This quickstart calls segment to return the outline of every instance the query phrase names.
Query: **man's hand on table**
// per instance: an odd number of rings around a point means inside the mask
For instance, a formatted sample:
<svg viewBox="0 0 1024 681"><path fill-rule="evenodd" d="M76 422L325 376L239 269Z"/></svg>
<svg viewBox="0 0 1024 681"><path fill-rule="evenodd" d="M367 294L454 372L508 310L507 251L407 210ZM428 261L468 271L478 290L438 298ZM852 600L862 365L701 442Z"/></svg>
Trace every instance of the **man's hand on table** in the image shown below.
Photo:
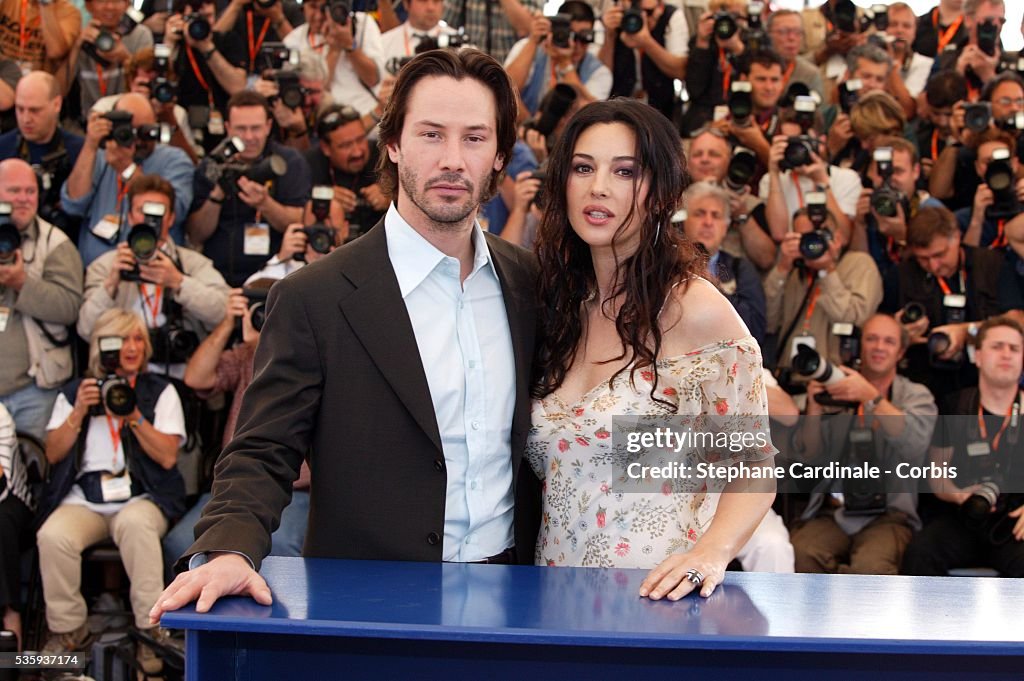
<svg viewBox="0 0 1024 681"><path fill-rule="evenodd" d="M266 582L250 565L246 558L236 553L220 553L213 556L206 564L179 574L158 598L150 613L150 621L156 625L165 612L176 610L196 600L196 613L207 613L215 602L223 596L238 595L249 595L260 605L270 605L272 601L271 592Z"/></svg>

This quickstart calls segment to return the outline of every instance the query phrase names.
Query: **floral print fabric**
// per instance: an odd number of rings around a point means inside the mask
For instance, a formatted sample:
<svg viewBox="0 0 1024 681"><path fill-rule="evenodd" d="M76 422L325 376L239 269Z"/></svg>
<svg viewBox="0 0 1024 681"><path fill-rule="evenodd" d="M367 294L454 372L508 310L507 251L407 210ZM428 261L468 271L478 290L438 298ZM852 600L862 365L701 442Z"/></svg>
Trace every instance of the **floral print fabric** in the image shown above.
<svg viewBox="0 0 1024 681"><path fill-rule="evenodd" d="M628 370L618 375L611 384L606 381L590 390L574 405L567 405L553 393L532 405L532 425L527 446L527 458L543 484L543 515L536 550L536 564L549 565L652 568L671 554L689 551L707 529L725 482L677 479L664 481L660 493L630 491L624 472L629 456L620 442L613 448L613 417L632 416L656 418L668 416L735 415L749 428L768 430L767 405L760 350L752 336L704 346L684 355L660 359L655 366L658 376L657 396L673 407L651 399L653 369L636 371L634 387ZM761 460L775 453L773 447L734 452L718 463ZM693 467L697 460L681 461Z"/></svg>

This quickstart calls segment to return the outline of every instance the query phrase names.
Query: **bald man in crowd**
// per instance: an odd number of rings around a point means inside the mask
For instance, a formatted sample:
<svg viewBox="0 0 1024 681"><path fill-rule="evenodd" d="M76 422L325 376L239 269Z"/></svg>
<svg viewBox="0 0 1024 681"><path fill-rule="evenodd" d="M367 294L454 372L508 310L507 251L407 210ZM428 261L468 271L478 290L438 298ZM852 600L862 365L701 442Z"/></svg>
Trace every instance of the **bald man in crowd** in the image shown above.
<svg viewBox="0 0 1024 681"><path fill-rule="evenodd" d="M0 263L0 309L5 311L0 323L0 401L13 416L18 431L30 433L42 440L58 388L72 376L71 346L59 344L68 336L67 326L75 322L82 302L83 270L78 251L64 233L37 216L38 186L35 172L24 160L8 159L0 162L0 200L12 206L11 221L18 234L18 247Z"/></svg>
<svg viewBox="0 0 1024 681"><path fill-rule="evenodd" d="M192 200L192 177L194 166L182 149L158 143L146 135L156 124L156 115L149 100L141 94L133 93L122 96L112 112L105 114L92 112L89 117L84 145L81 153L61 191L61 200L66 211L83 219L78 236L78 247L86 267L100 255L114 248L126 235L132 225L126 224L127 204L125 200L128 182L136 175L157 174L169 181L176 190L175 214L178 218L170 231L175 243L184 243L183 221ZM115 130L117 112L130 113L130 121L118 122Z"/></svg>
<svg viewBox="0 0 1024 681"><path fill-rule="evenodd" d="M79 220L68 215L59 205L61 186L67 179L82 149L84 138L60 128L59 116L63 100L57 80L49 72L33 71L20 79L13 98L18 127L0 136L0 159L19 158L30 164L40 177L39 215L74 238L78 237Z"/></svg>

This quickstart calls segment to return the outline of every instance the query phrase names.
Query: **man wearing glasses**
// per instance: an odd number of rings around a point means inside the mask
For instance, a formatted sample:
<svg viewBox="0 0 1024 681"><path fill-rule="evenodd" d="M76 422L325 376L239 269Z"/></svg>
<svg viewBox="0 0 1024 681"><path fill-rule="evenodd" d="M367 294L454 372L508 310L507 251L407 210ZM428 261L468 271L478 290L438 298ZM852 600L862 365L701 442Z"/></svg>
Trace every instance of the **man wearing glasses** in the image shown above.
<svg viewBox="0 0 1024 681"><path fill-rule="evenodd" d="M336 105L325 110L318 123L317 134L319 142L306 153L306 159L311 170L313 186L326 185L334 188L334 198L331 204L331 224L338 225L349 223L349 239L357 237L377 223L388 209L390 197L382 192L377 180L378 148L368 143L366 129L357 110L347 105Z"/></svg>
<svg viewBox="0 0 1024 681"><path fill-rule="evenodd" d="M586 3L579 0L571 0L558 7L558 14L569 18L569 36L564 35L564 27L553 27L550 19L539 14L534 18L529 36L516 43L510 51L504 65L506 70L519 91L524 104L531 114L535 114L544 95L556 84L564 84L573 88L577 95L577 105L581 106L591 102L607 99L612 87L612 72L588 48L593 41L595 18L594 10Z"/></svg>
<svg viewBox="0 0 1024 681"><path fill-rule="evenodd" d="M773 50L785 61L783 76L783 85L784 91L792 83L803 83L811 90L823 95L823 87L820 70L812 63L800 55L804 42L803 22L799 13L792 10L780 10L769 15L767 22L767 28Z"/></svg>

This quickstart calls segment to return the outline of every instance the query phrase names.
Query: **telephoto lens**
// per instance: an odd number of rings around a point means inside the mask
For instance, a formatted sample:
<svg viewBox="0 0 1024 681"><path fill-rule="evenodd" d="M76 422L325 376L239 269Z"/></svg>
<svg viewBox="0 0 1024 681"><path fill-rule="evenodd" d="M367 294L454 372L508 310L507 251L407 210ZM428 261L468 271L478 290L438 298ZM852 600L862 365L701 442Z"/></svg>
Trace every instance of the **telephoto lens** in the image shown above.
<svg viewBox="0 0 1024 681"><path fill-rule="evenodd" d="M800 237L799 250L805 260L817 260L825 255L833 238L831 231L827 229L818 229L811 232L805 233Z"/></svg>
<svg viewBox="0 0 1024 681"><path fill-rule="evenodd" d="M964 117L965 127L975 133L979 133L988 128L992 120L991 104L988 102L978 102L964 105Z"/></svg>
<svg viewBox="0 0 1024 681"><path fill-rule="evenodd" d="M915 302L910 302L903 308L901 316L903 323L913 323L918 321L926 316L926 310L922 304Z"/></svg>
<svg viewBox="0 0 1024 681"><path fill-rule="evenodd" d="M750 150L743 147L737 147L731 159L726 172L725 183L730 190L738 192L752 180L756 171L757 163L756 155Z"/></svg>
<svg viewBox="0 0 1024 681"><path fill-rule="evenodd" d="M16 251L21 247L21 236L20 232L11 220L12 206L9 202L0 202L0 265L7 265L14 262L16 258Z"/></svg>
<svg viewBox="0 0 1024 681"><path fill-rule="evenodd" d="M971 519L978 522L984 521L989 515L992 508L996 506L998 500L1000 495L1000 487L993 481L989 480L979 484L977 488L973 493L963 504L962 508L964 513Z"/></svg>
<svg viewBox="0 0 1024 681"><path fill-rule="evenodd" d="M793 357L792 364L793 371L806 378L827 385L838 381L845 377L844 373L822 357L816 350L803 343L797 343L797 354Z"/></svg>

